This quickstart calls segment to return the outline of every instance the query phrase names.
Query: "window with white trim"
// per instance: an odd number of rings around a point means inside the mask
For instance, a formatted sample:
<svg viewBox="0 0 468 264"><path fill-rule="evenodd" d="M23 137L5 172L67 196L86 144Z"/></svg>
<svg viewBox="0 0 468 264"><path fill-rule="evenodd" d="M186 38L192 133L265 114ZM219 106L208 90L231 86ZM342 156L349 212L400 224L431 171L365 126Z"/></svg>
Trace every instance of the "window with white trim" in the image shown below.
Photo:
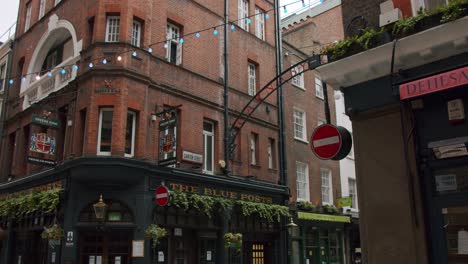
<svg viewBox="0 0 468 264"><path fill-rule="evenodd" d="M248 63L248 94L251 96L255 96L256 92L256 65L252 63Z"/></svg>
<svg viewBox="0 0 468 264"><path fill-rule="evenodd" d="M352 199L352 208L357 209L358 207L357 197L356 188L356 180L352 178L348 178L349 198L350 196Z"/></svg>
<svg viewBox="0 0 468 264"><path fill-rule="evenodd" d="M31 15L31 2L27 4L26 8L26 12L25 23L24 32L28 31L29 27L30 29Z"/></svg>
<svg viewBox="0 0 468 264"><path fill-rule="evenodd" d="M112 130L113 108L101 108L99 111L99 121L98 134L97 155L111 155L111 150Z"/></svg>
<svg viewBox="0 0 468 264"><path fill-rule="evenodd" d="M296 161L296 175L297 197L297 201L309 201L310 199L309 184L309 172L308 165L309 164Z"/></svg>
<svg viewBox="0 0 468 264"><path fill-rule="evenodd" d="M208 121L204 121L203 124L203 144L204 148L203 155L203 172L209 174L213 174L214 168L213 170L214 164L213 166L214 158L214 123Z"/></svg>
<svg viewBox="0 0 468 264"><path fill-rule="evenodd" d="M109 16L107 17L106 28L106 36L105 41L108 42L117 42L119 41L120 27L120 17L118 16Z"/></svg>
<svg viewBox="0 0 468 264"><path fill-rule="evenodd" d="M125 152L124 156L127 157L132 157L134 156L135 148L135 135L136 123L137 115L136 113L132 111L128 111L127 114L126 134L125 135Z"/></svg>
<svg viewBox="0 0 468 264"><path fill-rule="evenodd" d="M321 181L322 199L322 203L325 204L333 204L333 195L332 182L331 171L328 169L321 168L320 170L321 176Z"/></svg>
<svg viewBox="0 0 468 264"><path fill-rule="evenodd" d="M44 16L45 12L45 10L46 0L40 0L39 9L39 20Z"/></svg>
<svg viewBox="0 0 468 264"><path fill-rule="evenodd" d="M255 33L257 37L263 40L265 40L265 11L256 6L255 11L256 16L255 17L256 25L256 29Z"/></svg>
<svg viewBox="0 0 468 264"><path fill-rule="evenodd" d="M131 44L134 46L140 47L141 40L141 36L142 26L141 22L137 21L138 20L133 20L132 29Z"/></svg>
<svg viewBox="0 0 468 264"><path fill-rule="evenodd" d="M291 71L294 76L291 81L294 86L304 89L304 76L302 72L304 71L304 69L302 65L298 65L291 70Z"/></svg>
<svg viewBox="0 0 468 264"><path fill-rule="evenodd" d="M166 48L166 58L168 61L177 65L180 65L182 60L182 45L180 41L181 28L175 25L169 23L167 24L166 33L166 37L167 41L165 46Z"/></svg>
<svg viewBox="0 0 468 264"><path fill-rule="evenodd" d="M249 1L247 0L238 0L238 19L239 27L247 31L249 31L249 25L247 19L249 15Z"/></svg>
<svg viewBox="0 0 468 264"><path fill-rule="evenodd" d="M268 143L268 147L267 151L268 157L268 168L271 169L275 169L276 167L276 150L275 145L276 147L275 140L276 139L270 138L269 137Z"/></svg>
<svg viewBox="0 0 468 264"><path fill-rule="evenodd" d="M297 139L305 141L307 140L306 121L306 113L303 111L296 109L294 109L293 117L294 123L294 137Z"/></svg>
<svg viewBox="0 0 468 264"><path fill-rule="evenodd" d="M0 66L0 91L4 91L3 90L6 85L6 81L8 81L4 78L6 78L6 65L5 63L1 65Z"/></svg>
<svg viewBox="0 0 468 264"><path fill-rule="evenodd" d="M254 133L251 133L250 140L250 151L251 165L258 165L258 135Z"/></svg>
<svg viewBox="0 0 468 264"><path fill-rule="evenodd" d="M315 76L315 83L316 93L315 91L316 97L317 97L321 99L324 99L324 97L323 84L321 78L319 76Z"/></svg>

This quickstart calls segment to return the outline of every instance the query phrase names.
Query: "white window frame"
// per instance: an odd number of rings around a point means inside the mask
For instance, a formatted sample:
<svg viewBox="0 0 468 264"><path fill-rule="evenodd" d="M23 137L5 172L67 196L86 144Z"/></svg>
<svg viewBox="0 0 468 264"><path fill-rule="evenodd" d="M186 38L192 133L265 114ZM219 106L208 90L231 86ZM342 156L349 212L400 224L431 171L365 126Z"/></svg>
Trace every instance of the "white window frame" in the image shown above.
<svg viewBox="0 0 468 264"><path fill-rule="evenodd" d="M296 187L297 193L296 197L297 201L310 201L309 179L309 167L307 163L296 161ZM301 192L301 187L303 189ZM303 195L300 193L303 192Z"/></svg>
<svg viewBox="0 0 468 264"><path fill-rule="evenodd" d="M141 39L142 23L136 20L133 20L132 27L131 43L133 46L140 47L141 43Z"/></svg>
<svg viewBox="0 0 468 264"><path fill-rule="evenodd" d="M137 116L136 112L132 111L128 111L127 114L127 115L131 115L133 116L132 121L132 129L131 146L131 152L129 153L124 152L124 157L130 157L128 158L134 157L135 149L135 142L136 122ZM128 122L127 125L128 127ZM126 129L125 130L126 132ZM126 138L125 139L126 141Z"/></svg>
<svg viewBox="0 0 468 264"><path fill-rule="evenodd" d="M255 12L256 16L255 15L256 25L256 29L255 33L258 38L262 40L265 40L265 15L263 10L256 6L255 8Z"/></svg>
<svg viewBox="0 0 468 264"><path fill-rule="evenodd" d="M333 205L333 189L332 180L331 169L321 168L320 170L321 180L322 200L322 204L327 205ZM324 196L326 193L328 197L328 201ZM324 183L326 183L329 185L324 185Z"/></svg>
<svg viewBox="0 0 468 264"><path fill-rule="evenodd" d="M251 133L250 140L250 154L251 158L250 165L258 165L257 156L257 147L258 135L254 133Z"/></svg>
<svg viewBox="0 0 468 264"><path fill-rule="evenodd" d="M315 78L315 93L317 98L324 99L323 83L320 77L316 75Z"/></svg>
<svg viewBox="0 0 468 264"><path fill-rule="evenodd" d="M273 154L274 148L274 139L270 138L269 137L268 142L267 154L268 156L268 168L270 169L274 169L274 158Z"/></svg>
<svg viewBox="0 0 468 264"><path fill-rule="evenodd" d="M98 131L97 150L97 155L108 156L112 155L111 154L112 149L111 147L111 151L101 151L101 142L102 124L102 120L103 112L107 111L111 111L114 115L114 109L112 108L100 108L99 111Z"/></svg>
<svg viewBox="0 0 468 264"><path fill-rule="evenodd" d="M31 2L27 4L26 9L26 14L25 23L24 32L27 32L29 30L31 22L31 15L32 9Z"/></svg>
<svg viewBox="0 0 468 264"><path fill-rule="evenodd" d="M300 109L296 108L294 108L293 113L293 118L294 134L294 138L298 140L307 142L307 136L306 117L306 112ZM299 131L297 126L301 126L301 130ZM301 138L299 134L303 134Z"/></svg>
<svg viewBox="0 0 468 264"><path fill-rule="evenodd" d="M105 42L119 42L120 26L120 16L107 16L106 21L106 33Z"/></svg>
<svg viewBox="0 0 468 264"><path fill-rule="evenodd" d="M0 64L0 93L6 86L7 81L6 78L6 63L2 63L4 64ZM1 113L1 109L0 111Z"/></svg>
<svg viewBox="0 0 468 264"><path fill-rule="evenodd" d="M255 96L256 94L256 65L252 63L248 63L248 94L251 96Z"/></svg>
<svg viewBox="0 0 468 264"><path fill-rule="evenodd" d="M291 83L295 86L304 90L305 90L304 79L304 74L302 73L304 70L303 66L302 65L298 65L291 70L293 76L294 75L296 76L292 78Z"/></svg>
<svg viewBox="0 0 468 264"><path fill-rule="evenodd" d="M39 9L39 21L45 14L45 10L46 0L40 0Z"/></svg>
<svg viewBox="0 0 468 264"><path fill-rule="evenodd" d="M55 6L59 4L61 1L62 0L55 0Z"/></svg>
<svg viewBox="0 0 468 264"><path fill-rule="evenodd" d="M249 32L249 24L247 23L247 19L249 15L249 1L247 0L238 0L238 11L239 27L243 29L248 32Z"/></svg>
<svg viewBox="0 0 468 264"><path fill-rule="evenodd" d="M172 45L170 44L176 44L176 59L175 64L179 66L182 62L182 45L180 42L181 31L181 27L175 25L170 23L167 23L166 30L166 40L167 38L166 46L167 44L166 53L166 58L170 63L171 57Z"/></svg>
<svg viewBox="0 0 468 264"><path fill-rule="evenodd" d="M205 144L204 143L203 150L204 148L203 154L204 152L203 159L203 173L209 174L213 174L214 172L214 152L215 134L214 132L215 128L214 123L206 120L204 120L203 123L203 127L204 127L205 122L211 125L212 129L212 131L207 131L203 128L203 135ZM206 152L207 154L207 144L206 144L208 135L209 136L211 136L211 149L208 151L211 151L211 157L213 158L209 161L208 162ZM211 168L212 170L210 171L206 169L206 165L210 162L211 163Z"/></svg>
<svg viewBox="0 0 468 264"><path fill-rule="evenodd" d="M358 209L358 205L357 188L356 179L352 178L348 178L348 182L349 198L350 196L352 200L352 204L351 208L356 209Z"/></svg>

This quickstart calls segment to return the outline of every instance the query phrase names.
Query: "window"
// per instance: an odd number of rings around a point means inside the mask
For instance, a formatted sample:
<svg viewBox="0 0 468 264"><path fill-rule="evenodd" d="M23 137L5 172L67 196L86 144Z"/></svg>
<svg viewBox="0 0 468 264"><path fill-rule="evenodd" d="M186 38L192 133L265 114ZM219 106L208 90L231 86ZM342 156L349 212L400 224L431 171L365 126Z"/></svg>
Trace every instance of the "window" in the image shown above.
<svg viewBox="0 0 468 264"><path fill-rule="evenodd" d="M268 168L271 169L275 169L276 167L276 152L275 143L275 139L269 138L268 144L268 148L267 152L268 156Z"/></svg>
<svg viewBox="0 0 468 264"><path fill-rule="evenodd" d="M295 108L293 116L294 122L294 137L297 139L305 141L307 140L306 138L307 134L306 129L306 121L305 116L306 118L306 113L303 111L296 109Z"/></svg>
<svg viewBox="0 0 468 264"><path fill-rule="evenodd" d="M294 75L296 76L292 78L292 84L296 86L297 87L304 89L304 76L302 72L304 71L304 69L302 65L299 65L292 69L292 73L293 77Z"/></svg>
<svg viewBox="0 0 468 264"><path fill-rule="evenodd" d="M248 66L248 94L251 96L255 96L256 92L256 65L252 63L249 63Z"/></svg>
<svg viewBox="0 0 468 264"><path fill-rule="evenodd" d="M44 16L45 12L45 8L46 0L40 0L39 13L39 19L40 19Z"/></svg>
<svg viewBox="0 0 468 264"><path fill-rule="evenodd" d="M316 93L316 97L321 98L319 99L324 99L324 94L322 81L319 76L315 76L315 81Z"/></svg>
<svg viewBox="0 0 468 264"><path fill-rule="evenodd" d="M118 16L109 16L107 17L106 30L106 37L105 41L108 42L117 42L119 41L120 23L120 17Z"/></svg>
<svg viewBox="0 0 468 264"><path fill-rule="evenodd" d="M98 138L98 145L97 154L100 155L111 155L111 149L112 129L113 109L111 108L102 108L99 113L99 117Z"/></svg>
<svg viewBox="0 0 468 264"><path fill-rule="evenodd" d="M265 22L264 11L258 7L256 7L255 14L256 14L255 18L256 22L256 31L255 33L257 37L263 40L265 40Z"/></svg>
<svg viewBox="0 0 468 264"><path fill-rule="evenodd" d="M132 111L128 111L127 114L127 121L125 139L125 152L124 156L127 157L132 157L134 156L135 142L135 137L136 117L136 113Z"/></svg>
<svg viewBox="0 0 468 264"><path fill-rule="evenodd" d="M250 149L251 165L258 165L258 135L254 133L251 133L250 142Z"/></svg>
<svg viewBox="0 0 468 264"><path fill-rule="evenodd" d="M356 180L352 178L348 178L349 198L350 196L352 199L352 206L350 207L357 209L358 207L357 197L356 188Z"/></svg>
<svg viewBox="0 0 468 264"><path fill-rule="evenodd" d="M166 36L167 42L165 46L167 51L166 52L166 59L170 62L179 65L181 64L182 56L182 45L179 38L181 33L181 28L172 24L168 23L167 26Z"/></svg>
<svg viewBox="0 0 468 264"><path fill-rule="evenodd" d="M262 244L252 244L252 262L250 263L257 264L264 264L265 262L265 258L264 245Z"/></svg>
<svg viewBox="0 0 468 264"><path fill-rule="evenodd" d="M297 196L297 200L300 201L309 201L310 192L309 191L309 179L308 164L296 161L296 174Z"/></svg>
<svg viewBox="0 0 468 264"><path fill-rule="evenodd" d="M26 7L26 11L25 26L24 30L25 32L28 31L29 27L30 27L31 13L31 3L28 3Z"/></svg>
<svg viewBox="0 0 468 264"><path fill-rule="evenodd" d="M249 25L247 19L249 15L249 1L247 0L238 0L238 6L239 26L243 29L247 31L249 31Z"/></svg>
<svg viewBox="0 0 468 264"><path fill-rule="evenodd" d="M333 204L333 195L332 184L331 171L328 169L322 169L320 170L321 176L322 188L322 203L325 204Z"/></svg>
<svg viewBox="0 0 468 264"><path fill-rule="evenodd" d="M214 125L212 122L204 121L203 124L203 143L204 149L203 156L204 160L203 165L203 172L209 174L213 174L213 170L214 150Z"/></svg>
<svg viewBox="0 0 468 264"><path fill-rule="evenodd" d="M5 74L6 76L6 64L2 64L4 65L0 65L0 91L2 91L4 89L6 81L5 78L6 78Z"/></svg>
<svg viewBox="0 0 468 264"><path fill-rule="evenodd" d="M133 20L132 33L131 44L134 46L140 47L141 33L142 28L142 24L139 21Z"/></svg>
<svg viewBox="0 0 468 264"><path fill-rule="evenodd" d="M50 50L45 59L42 66L41 67L41 75L45 74L46 73L51 70L62 62L63 57L64 43L62 43L55 47Z"/></svg>

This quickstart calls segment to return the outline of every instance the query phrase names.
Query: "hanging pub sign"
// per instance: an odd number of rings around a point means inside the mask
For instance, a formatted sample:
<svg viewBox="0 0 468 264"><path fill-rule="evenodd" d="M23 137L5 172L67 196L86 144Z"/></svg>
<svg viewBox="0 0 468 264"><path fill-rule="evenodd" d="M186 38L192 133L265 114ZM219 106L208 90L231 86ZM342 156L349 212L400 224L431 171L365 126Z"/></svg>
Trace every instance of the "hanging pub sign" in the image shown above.
<svg viewBox="0 0 468 264"><path fill-rule="evenodd" d="M29 139L29 143L28 148L29 154L27 157L27 162L29 163L46 166L55 166L56 164L55 159L51 159L51 157L55 157L56 153L56 148L57 144L56 140L55 133L51 135L46 132L36 132L31 135ZM55 129L60 127L60 122L57 120L49 118L51 112L45 111L43 115L32 114L32 124L39 126L43 128L47 131L47 127L53 128Z"/></svg>
<svg viewBox="0 0 468 264"><path fill-rule="evenodd" d="M55 137L47 135L46 133L36 133L31 135L30 142L30 146L29 150L33 152L42 153L42 154L55 155L56 145L56 141Z"/></svg>
<svg viewBox="0 0 468 264"><path fill-rule="evenodd" d="M177 131L178 121L177 108L171 108L169 109L157 114L161 119L159 123L159 166L166 166L175 165L177 162Z"/></svg>

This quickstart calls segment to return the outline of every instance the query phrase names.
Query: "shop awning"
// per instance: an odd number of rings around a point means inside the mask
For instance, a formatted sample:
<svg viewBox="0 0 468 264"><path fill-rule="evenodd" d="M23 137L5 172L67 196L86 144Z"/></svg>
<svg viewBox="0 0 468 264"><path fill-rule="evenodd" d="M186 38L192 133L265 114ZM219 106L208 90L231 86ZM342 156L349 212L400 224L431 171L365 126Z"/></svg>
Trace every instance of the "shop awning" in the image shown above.
<svg viewBox="0 0 468 264"><path fill-rule="evenodd" d="M298 219L307 220L327 221L331 222L335 222L350 223L350 217L348 216L333 215L321 214L302 212L298 212Z"/></svg>

